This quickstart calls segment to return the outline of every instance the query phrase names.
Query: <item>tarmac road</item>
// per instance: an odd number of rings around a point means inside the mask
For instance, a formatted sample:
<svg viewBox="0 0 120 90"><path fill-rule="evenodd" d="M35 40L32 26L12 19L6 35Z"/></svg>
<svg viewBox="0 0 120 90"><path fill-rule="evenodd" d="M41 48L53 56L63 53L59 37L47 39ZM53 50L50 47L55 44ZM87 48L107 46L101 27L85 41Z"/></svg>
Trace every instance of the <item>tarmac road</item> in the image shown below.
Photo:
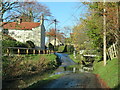
<svg viewBox="0 0 120 90"><path fill-rule="evenodd" d="M59 58L61 63L63 64L60 66L64 66L75 65L76 63L69 58L68 54L60 53L55 53Z"/></svg>
<svg viewBox="0 0 120 90"><path fill-rule="evenodd" d="M101 84L99 83L97 78L96 78L95 74L94 74L87 72L78 72L76 73L70 72L64 75L60 78L55 80L44 86L44 88L94 88L98 89L96 88L101 88ZM68 56L67 54L59 53L55 53L59 58L61 63L62 63L60 67L64 67L66 66L66 67L70 65L75 65L76 63L71 60ZM64 74L64 69L59 68L55 71L57 71L57 73L63 72Z"/></svg>
<svg viewBox="0 0 120 90"><path fill-rule="evenodd" d="M95 75L91 73L71 73L67 74L58 79L55 80L49 83L48 85L44 86L44 88L97 88L95 89L100 88L101 88L101 85L98 81Z"/></svg>

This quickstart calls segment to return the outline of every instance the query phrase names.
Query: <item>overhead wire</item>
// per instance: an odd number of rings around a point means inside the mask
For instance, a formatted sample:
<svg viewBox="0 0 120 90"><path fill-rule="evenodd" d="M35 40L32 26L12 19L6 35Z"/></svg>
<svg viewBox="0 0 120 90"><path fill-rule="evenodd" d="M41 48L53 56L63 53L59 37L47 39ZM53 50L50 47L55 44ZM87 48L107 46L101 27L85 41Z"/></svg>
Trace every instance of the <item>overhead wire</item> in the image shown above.
<svg viewBox="0 0 120 90"><path fill-rule="evenodd" d="M57 27L62 28L63 24L64 26L66 22L67 23L70 19L71 20L70 18L74 16L75 18L75 14L79 12L77 11L81 8L80 4L71 15L69 18L64 21L62 25L61 25ZM82 14L83 12L85 10L82 10ZM78 19L77 17L77 21L80 21ZM82 15L81 13L80 15ZM82 6L83 6L83 5L82 4ZM75 24L75 23L74 22L74 24Z"/></svg>
<svg viewBox="0 0 120 90"><path fill-rule="evenodd" d="M71 18L75 13L76 12L78 11L80 7L76 8L76 9L69 18L65 20L61 26L58 27L61 27L67 22L70 20L71 20Z"/></svg>
<svg viewBox="0 0 120 90"><path fill-rule="evenodd" d="M66 24L70 19L71 21L71 17L75 17L76 13L78 13L78 11L81 7L82 6L82 9L84 9L83 5L82 5L80 6L81 5L78 6L77 7L73 13L72 13L70 17L63 22L64 23L58 26L57 27L57 28L62 29L63 27L62 26ZM55 21L51 22L51 23L47 25L47 28L51 26L54 22ZM81 10L81 14L79 15L82 15L84 11L84 10ZM76 20L79 21L79 20L76 16ZM76 24L75 22L74 25ZM50 21L49 19L48 21ZM51 21L52 21L52 20L51 19Z"/></svg>

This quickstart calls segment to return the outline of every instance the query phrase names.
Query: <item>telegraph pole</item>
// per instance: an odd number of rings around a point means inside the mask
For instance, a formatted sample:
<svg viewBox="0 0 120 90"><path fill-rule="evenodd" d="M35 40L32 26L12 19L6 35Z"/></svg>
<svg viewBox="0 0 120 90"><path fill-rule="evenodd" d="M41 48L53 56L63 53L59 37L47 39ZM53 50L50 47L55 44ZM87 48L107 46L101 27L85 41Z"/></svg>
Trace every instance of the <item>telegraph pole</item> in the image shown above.
<svg viewBox="0 0 120 90"><path fill-rule="evenodd" d="M118 53L117 56L119 60L120 58L120 45L119 47L120 43L120 36L119 38L120 30L120 25L119 27L120 23L120 1L118 1L118 11L117 9L118 13L117 15L118 19L117 21L118 23L118 32L117 30L118 35L117 40L118 38Z"/></svg>
<svg viewBox="0 0 120 90"><path fill-rule="evenodd" d="M106 13L105 4L105 0L104 0L103 5L104 9L102 10L104 10L103 19L103 54L104 66L106 66Z"/></svg>
<svg viewBox="0 0 120 90"><path fill-rule="evenodd" d="M2 34L0 33L0 72L2 72ZM2 10L2 1L0 1L0 11L1 9L0 16L0 32L3 30L2 23L3 22L2 15L3 15ZM0 74L0 89L2 89L2 76Z"/></svg>
<svg viewBox="0 0 120 90"><path fill-rule="evenodd" d="M3 13L2 12L2 1L0 1L0 11L1 9L0 16L0 30L1 32L3 28L2 25L3 20L2 17Z"/></svg>
<svg viewBox="0 0 120 90"><path fill-rule="evenodd" d="M54 50L55 52L56 42L56 24L57 20L56 19L54 20L55 24L55 37L54 46Z"/></svg>

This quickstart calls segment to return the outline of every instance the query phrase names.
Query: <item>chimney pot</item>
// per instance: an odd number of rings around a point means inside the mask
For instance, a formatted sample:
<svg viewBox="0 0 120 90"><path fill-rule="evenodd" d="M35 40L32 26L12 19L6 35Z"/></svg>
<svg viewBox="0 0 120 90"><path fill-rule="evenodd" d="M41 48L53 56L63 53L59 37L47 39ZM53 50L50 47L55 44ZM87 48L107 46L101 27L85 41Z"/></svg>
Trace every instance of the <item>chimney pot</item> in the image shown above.
<svg viewBox="0 0 120 90"><path fill-rule="evenodd" d="M18 24L22 23L22 19L18 18L17 20Z"/></svg>

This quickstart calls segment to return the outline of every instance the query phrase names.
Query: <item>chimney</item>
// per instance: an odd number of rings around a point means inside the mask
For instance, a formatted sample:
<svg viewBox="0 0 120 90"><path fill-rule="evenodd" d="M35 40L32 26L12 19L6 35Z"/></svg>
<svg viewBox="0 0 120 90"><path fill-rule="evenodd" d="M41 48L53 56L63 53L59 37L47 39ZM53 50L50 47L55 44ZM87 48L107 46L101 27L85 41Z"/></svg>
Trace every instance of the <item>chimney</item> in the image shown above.
<svg viewBox="0 0 120 90"><path fill-rule="evenodd" d="M40 24L43 25L44 23L44 15L43 14L41 15Z"/></svg>
<svg viewBox="0 0 120 90"><path fill-rule="evenodd" d="M18 24L22 23L22 19L21 18L17 18L17 22Z"/></svg>

